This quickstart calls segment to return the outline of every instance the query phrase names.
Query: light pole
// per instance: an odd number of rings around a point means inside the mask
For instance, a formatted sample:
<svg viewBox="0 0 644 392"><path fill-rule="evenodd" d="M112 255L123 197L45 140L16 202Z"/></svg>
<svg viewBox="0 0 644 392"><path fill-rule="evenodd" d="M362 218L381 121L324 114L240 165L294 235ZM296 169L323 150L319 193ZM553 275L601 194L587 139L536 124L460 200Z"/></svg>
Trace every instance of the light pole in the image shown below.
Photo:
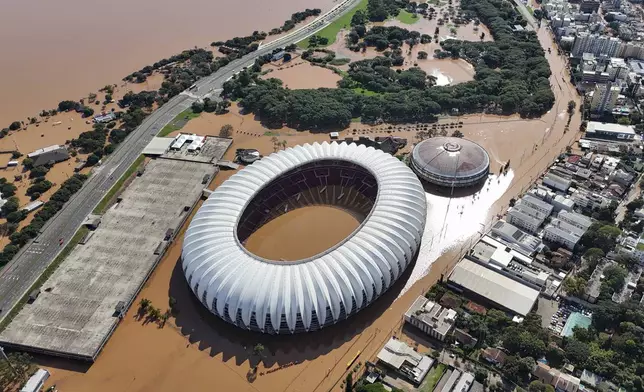
<svg viewBox="0 0 644 392"><path fill-rule="evenodd" d="M11 368L13 373L17 376L18 374L16 370L7 356L3 347L1 345L0 347L0 354L8 364L10 368Z"/></svg>

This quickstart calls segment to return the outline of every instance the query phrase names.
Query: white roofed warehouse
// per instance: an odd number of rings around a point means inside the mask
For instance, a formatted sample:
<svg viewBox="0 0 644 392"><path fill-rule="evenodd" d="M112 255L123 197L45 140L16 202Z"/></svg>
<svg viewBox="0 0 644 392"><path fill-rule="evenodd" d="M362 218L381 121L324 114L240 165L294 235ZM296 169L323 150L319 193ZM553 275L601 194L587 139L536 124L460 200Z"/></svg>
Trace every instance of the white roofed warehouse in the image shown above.
<svg viewBox="0 0 644 392"><path fill-rule="evenodd" d="M447 187L467 187L476 185L486 180L489 173L490 161L488 154L482 147L471 141L455 137L435 137L421 142L414 147L409 165L420 178L432 184Z"/></svg>
<svg viewBox="0 0 644 392"><path fill-rule="evenodd" d="M211 312L228 322L242 328L272 334L284 334L318 330L346 318L367 306L394 284L414 258L419 247L426 220L426 197L418 178L402 162L390 155L370 147L332 143L296 146L263 158L233 176L216 189L196 214L186 233L183 246L182 263L184 274L195 295ZM333 205L362 212L365 217L357 229L336 245L309 258L289 261L264 259L250 252L244 245L249 236L269 221L293 209L316 204Z"/></svg>

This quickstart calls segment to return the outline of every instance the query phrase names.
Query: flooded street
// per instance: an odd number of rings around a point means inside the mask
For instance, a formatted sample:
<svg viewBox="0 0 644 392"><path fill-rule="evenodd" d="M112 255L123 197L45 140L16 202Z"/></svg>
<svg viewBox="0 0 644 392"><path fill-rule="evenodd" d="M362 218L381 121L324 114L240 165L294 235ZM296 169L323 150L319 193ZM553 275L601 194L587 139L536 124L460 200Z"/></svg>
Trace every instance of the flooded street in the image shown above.
<svg viewBox="0 0 644 392"><path fill-rule="evenodd" d="M205 47L212 42L250 34L255 30L268 30L279 26L295 12L310 8L321 8L323 13L333 7L335 0L287 0L273 1L247 0L242 3L230 0L215 1L199 0L187 0L180 3L167 0L114 0L107 3L72 0L47 0L19 1L3 1L0 17L0 47L4 51L0 66L0 128L7 126L10 122L37 115L41 110L54 108L59 101L66 99L75 100L108 84L121 83L121 79L144 66L194 46Z"/></svg>
<svg viewBox="0 0 644 392"><path fill-rule="evenodd" d="M248 238L245 244L246 249L252 253L265 259L293 261L311 257L334 246L346 238L359 226L360 222L349 212L333 206L318 205L302 207L288 212L262 226Z"/></svg>

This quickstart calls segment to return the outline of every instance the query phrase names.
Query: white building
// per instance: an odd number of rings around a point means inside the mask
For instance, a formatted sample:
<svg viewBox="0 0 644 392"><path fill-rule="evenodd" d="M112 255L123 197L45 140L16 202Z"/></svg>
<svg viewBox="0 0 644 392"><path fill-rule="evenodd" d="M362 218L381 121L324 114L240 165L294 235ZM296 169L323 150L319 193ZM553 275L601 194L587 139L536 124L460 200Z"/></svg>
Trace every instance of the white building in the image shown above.
<svg viewBox="0 0 644 392"><path fill-rule="evenodd" d="M568 249L572 250L586 231L559 219L553 219L551 223L546 226L544 230L543 239L556 243L564 245Z"/></svg>
<svg viewBox="0 0 644 392"><path fill-rule="evenodd" d="M554 207L550 204L533 196L529 194L527 194L521 198L520 203L521 205L525 205L534 209L548 216L552 213Z"/></svg>
<svg viewBox="0 0 644 392"><path fill-rule="evenodd" d="M558 190L563 192L567 192L571 185L572 184L572 180L557 175L549 171L544 177L542 181L544 185L545 185L553 189Z"/></svg>
<svg viewBox="0 0 644 392"><path fill-rule="evenodd" d="M588 217L578 213L563 210L559 212L558 217L560 220L578 228L579 230L587 231L592 224L592 220Z"/></svg>
<svg viewBox="0 0 644 392"><path fill-rule="evenodd" d="M586 133L586 138L591 138L610 139L622 141L630 141L634 140L636 133L633 126L609 123L605 123L590 121L587 126Z"/></svg>
<svg viewBox="0 0 644 392"><path fill-rule="evenodd" d="M545 220L547 215L526 205L523 205L517 202L514 207L510 208L507 213L507 221L511 224L523 229L531 233L536 233Z"/></svg>
<svg viewBox="0 0 644 392"><path fill-rule="evenodd" d="M50 374L47 370L43 369L38 369L35 374L31 376L24 386L21 388L20 392L39 392L43 388L45 381L49 378Z"/></svg>
<svg viewBox="0 0 644 392"><path fill-rule="evenodd" d="M597 56L604 54L609 57L614 57L620 48L621 41L619 38L587 33L588 32L579 32L573 45L572 54L575 57L581 57L585 53L592 53Z"/></svg>
<svg viewBox="0 0 644 392"><path fill-rule="evenodd" d="M420 384L433 365L435 359L420 354L403 342L392 337L385 345L383 349L378 353L377 357L379 362L395 370L400 374L416 385Z"/></svg>
<svg viewBox="0 0 644 392"><path fill-rule="evenodd" d="M444 307L434 302L429 300L423 296L419 296L407 311L404 316L405 321L421 330L430 336L438 340L443 341L453 328L457 315L456 311Z"/></svg>
<svg viewBox="0 0 644 392"><path fill-rule="evenodd" d="M561 211L572 211L575 205L574 201L570 198L560 195L555 195L554 200L553 199L552 204L554 208L554 211L558 212Z"/></svg>

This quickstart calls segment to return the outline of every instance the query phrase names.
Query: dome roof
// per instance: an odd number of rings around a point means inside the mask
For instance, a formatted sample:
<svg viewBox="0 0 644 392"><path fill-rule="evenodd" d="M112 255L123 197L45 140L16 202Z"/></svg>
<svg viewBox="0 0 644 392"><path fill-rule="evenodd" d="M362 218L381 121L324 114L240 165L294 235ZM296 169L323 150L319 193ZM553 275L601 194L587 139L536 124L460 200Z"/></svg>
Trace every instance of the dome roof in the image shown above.
<svg viewBox="0 0 644 392"><path fill-rule="evenodd" d="M479 145L471 141L465 139L453 137L435 137L423 141L416 145L412 153L412 159L415 168L425 174L431 176L443 178L454 178L455 180L474 177L488 174L490 162L487 152Z"/></svg>
<svg viewBox="0 0 644 392"><path fill-rule="evenodd" d="M216 189L197 212L186 233L183 245L182 262L184 273L192 290L206 307L225 320L243 328L275 333L309 331L331 324L361 309L379 296L395 282L412 260L420 244L426 217L426 197L420 182L410 169L394 157L370 147L325 142L292 147L261 159L233 176ZM288 172L309 163L323 160L342 161L358 166L371 173L377 182L377 195L370 213L358 228L346 239L327 251L307 259L287 262L262 259L246 250L237 238L237 229L243 212L259 191Z"/></svg>

